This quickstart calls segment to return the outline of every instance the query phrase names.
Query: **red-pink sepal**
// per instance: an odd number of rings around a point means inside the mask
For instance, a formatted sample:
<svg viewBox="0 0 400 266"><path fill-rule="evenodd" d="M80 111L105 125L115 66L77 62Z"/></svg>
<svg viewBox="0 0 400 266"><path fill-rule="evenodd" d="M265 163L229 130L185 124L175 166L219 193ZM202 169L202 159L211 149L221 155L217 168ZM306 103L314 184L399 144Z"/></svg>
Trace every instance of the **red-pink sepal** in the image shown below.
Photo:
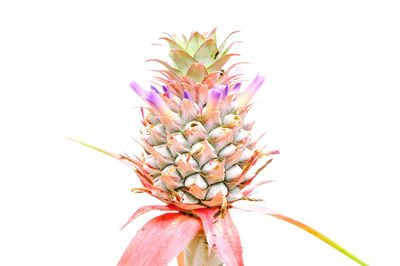
<svg viewBox="0 0 400 266"><path fill-rule="evenodd" d="M201 229L202 227L201 223L198 219L179 213L168 213L154 218L144 225L138 232L125 251L118 264L118 266L129 266L133 265L138 266L165 266L181 252L194 238Z"/></svg>

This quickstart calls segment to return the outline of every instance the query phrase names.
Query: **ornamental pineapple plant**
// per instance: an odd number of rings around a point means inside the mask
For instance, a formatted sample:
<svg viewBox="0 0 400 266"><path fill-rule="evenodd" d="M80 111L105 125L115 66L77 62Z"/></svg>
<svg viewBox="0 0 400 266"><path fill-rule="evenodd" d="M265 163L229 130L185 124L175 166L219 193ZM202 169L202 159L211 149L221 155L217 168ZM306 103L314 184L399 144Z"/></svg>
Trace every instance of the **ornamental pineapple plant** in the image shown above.
<svg viewBox="0 0 400 266"><path fill-rule="evenodd" d="M277 150L266 150L258 145L259 138L254 137L251 131L254 123L245 118L251 107L251 101L264 82L264 78L258 74L252 81L245 83L242 74L235 69L243 62L229 64L230 59L239 54L231 53L231 48L235 42L229 43L230 37L238 31L232 32L218 45L215 29L208 33L193 32L189 37L166 35L160 38L168 44L171 63L158 59L148 60L158 63L163 67L148 90L135 81L130 82L130 86L146 104L141 109L142 121L141 138L138 142L143 148L142 154L135 157L109 152L79 141L83 145L90 147L113 157L132 167L143 187L133 188L133 192L143 192L159 199L165 205L153 205L140 207L129 219L124 227L138 216L151 210L157 210L167 212L151 220L135 235L117 265L154 266L165 266L176 257L180 266L215 265L239 266L244 265L239 234L230 216L231 208L267 214L290 223L312 234L341 252L361 265L367 264L316 230L300 222L264 207L253 203L252 192L259 186L271 181L265 180L255 182L256 178L272 160L272 156L279 153ZM251 204L245 206L235 206L236 201L247 201Z"/></svg>

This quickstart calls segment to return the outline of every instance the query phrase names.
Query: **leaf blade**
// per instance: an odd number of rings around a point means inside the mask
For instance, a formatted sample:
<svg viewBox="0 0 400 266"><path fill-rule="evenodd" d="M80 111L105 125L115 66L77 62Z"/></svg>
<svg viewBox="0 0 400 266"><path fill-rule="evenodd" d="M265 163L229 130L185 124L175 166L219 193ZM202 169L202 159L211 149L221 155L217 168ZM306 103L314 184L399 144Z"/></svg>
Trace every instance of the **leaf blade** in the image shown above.
<svg viewBox="0 0 400 266"><path fill-rule="evenodd" d="M228 211L227 211L224 217L219 217L214 225L215 230L213 231L216 235L215 239L216 249L217 253L223 262L228 266L243 266L244 264L242 254L242 249L240 237L238 232Z"/></svg>
<svg viewBox="0 0 400 266"><path fill-rule="evenodd" d="M140 216L148 212L153 210L164 211L175 211L176 209L171 206L167 205L150 205L146 206L143 206L138 209L131 215L127 221L121 228L121 230L123 229L130 223L135 219Z"/></svg>
<svg viewBox="0 0 400 266"><path fill-rule="evenodd" d="M281 214L266 207L257 205L249 206L243 207L233 206L233 208L249 212L257 212L263 214L269 215L289 223L311 234L327 244L340 252L354 261L363 266L368 266L368 264L363 261L359 258L348 251L328 237L322 234L322 233L311 227L294 219Z"/></svg>
<svg viewBox="0 0 400 266"><path fill-rule="evenodd" d="M68 137L64 137L67 139L74 142L82 145L89 148L97 151L104 154L117 159L119 160L120 159L118 155L104 150L95 146L84 142L77 139L72 138Z"/></svg>
<svg viewBox="0 0 400 266"><path fill-rule="evenodd" d="M156 266L165 266L183 250L197 234L201 228L201 224L198 219L178 213L168 213L154 218L147 223L140 229L127 248L118 263L118 266L126 266L130 265L141 266L145 266L149 265Z"/></svg>

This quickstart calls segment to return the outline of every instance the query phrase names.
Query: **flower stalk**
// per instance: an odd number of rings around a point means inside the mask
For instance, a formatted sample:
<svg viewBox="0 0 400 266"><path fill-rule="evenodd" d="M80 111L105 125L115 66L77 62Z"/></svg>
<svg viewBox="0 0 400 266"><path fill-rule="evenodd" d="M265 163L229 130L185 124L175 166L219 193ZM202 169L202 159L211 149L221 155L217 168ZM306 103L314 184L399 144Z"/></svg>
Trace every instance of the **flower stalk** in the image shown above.
<svg viewBox="0 0 400 266"><path fill-rule="evenodd" d="M180 258L178 258L178 265L181 266L222 266L223 263L214 250L210 252L207 240L204 231L200 231L196 236L185 249L180 255Z"/></svg>

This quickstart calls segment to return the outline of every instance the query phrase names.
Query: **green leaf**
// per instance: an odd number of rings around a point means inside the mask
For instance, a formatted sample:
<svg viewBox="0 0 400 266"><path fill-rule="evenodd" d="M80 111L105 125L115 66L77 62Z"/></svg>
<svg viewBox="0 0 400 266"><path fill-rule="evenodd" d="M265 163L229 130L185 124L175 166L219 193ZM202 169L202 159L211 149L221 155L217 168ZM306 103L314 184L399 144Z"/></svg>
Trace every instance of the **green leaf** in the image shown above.
<svg viewBox="0 0 400 266"><path fill-rule="evenodd" d="M215 55L216 55L218 51L215 40L211 39L209 39L203 43L197 51L194 56L195 60L203 64L207 67L214 63L215 59Z"/></svg>
<svg viewBox="0 0 400 266"><path fill-rule="evenodd" d="M198 32L194 32L191 36L188 42L185 50L186 50L189 55L193 56L205 40L204 36L202 35Z"/></svg>
<svg viewBox="0 0 400 266"><path fill-rule="evenodd" d="M175 40L167 37L161 37L160 40L165 40L168 44L171 50L175 49L184 50Z"/></svg>
<svg viewBox="0 0 400 266"><path fill-rule="evenodd" d="M171 50L169 54L171 59L172 59L176 66L179 71L183 73L187 73L188 70L193 63L196 63L195 59L187 53L185 51L179 50Z"/></svg>
<svg viewBox="0 0 400 266"><path fill-rule="evenodd" d="M221 71L222 67L227 63L232 56L238 56L238 54L228 54L220 58L216 61L210 66L207 69L209 73L215 72L217 71Z"/></svg>

